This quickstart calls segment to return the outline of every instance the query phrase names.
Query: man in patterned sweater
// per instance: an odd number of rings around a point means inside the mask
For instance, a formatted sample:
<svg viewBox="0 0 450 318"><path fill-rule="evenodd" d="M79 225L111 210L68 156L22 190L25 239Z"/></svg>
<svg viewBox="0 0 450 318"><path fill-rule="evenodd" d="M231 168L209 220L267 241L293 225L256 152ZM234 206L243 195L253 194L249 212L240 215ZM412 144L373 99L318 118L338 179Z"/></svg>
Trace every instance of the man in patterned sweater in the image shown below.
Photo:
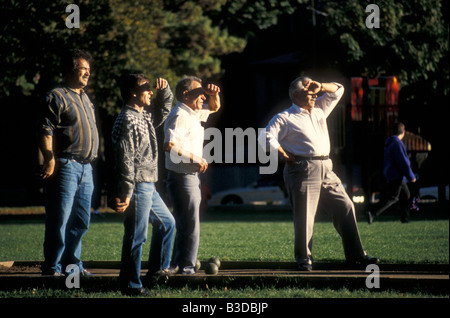
<svg viewBox="0 0 450 318"><path fill-rule="evenodd" d="M167 81L161 78L157 79L155 85L157 91L155 99L151 102L152 91L147 77L142 74L132 74L123 77L121 87L121 93L124 105L113 126L112 137L117 181L117 195L115 199L115 211L125 213L123 242L120 278L122 293L130 295L144 295L149 293L143 286L140 278L142 247L147 238L149 218L153 227L149 261L149 274L170 274L170 259L172 251L173 236L175 228L175 220L154 186L158 178L158 153L155 129L162 124L168 115L172 106L173 96Z"/></svg>

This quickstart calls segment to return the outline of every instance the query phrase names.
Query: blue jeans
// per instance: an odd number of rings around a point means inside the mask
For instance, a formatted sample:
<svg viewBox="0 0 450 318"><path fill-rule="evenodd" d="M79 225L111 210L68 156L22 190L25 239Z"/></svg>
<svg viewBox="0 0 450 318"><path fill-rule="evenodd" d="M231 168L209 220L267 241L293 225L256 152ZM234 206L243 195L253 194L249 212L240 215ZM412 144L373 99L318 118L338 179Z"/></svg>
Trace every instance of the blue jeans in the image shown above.
<svg viewBox="0 0 450 318"><path fill-rule="evenodd" d="M199 215L201 199L200 181L197 173L193 174L182 174L168 171L167 186L169 196L173 205L173 211L176 222L177 231L175 238L173 260L172 259L173 266L179 266L184 273L193 273L197 258L200 234L200 222Z"/></svg>
<svg viewBox="0 0 450 318"><path fill-rule="evenodd" d="M45 184L45 208L46 210L44 247L44 261L41 267L43 274L52 274L65 269L67 265L72 264L78 265L81 272L84 268L80 259L81 253L81 240L88 230L90 222L91 199L94 187L93 183L92 168L91 164L81 164L73 160L57 158L55 166L55 173Z"/></svg>
<svg viewBox="0 0 450 318"><path fill-rule="evenodd" d="M143 286L140 277L141 266L142 248L147 239L148 227L149 219L153 225L151 245L149 259L149 267L151 271L169 268L172 249L173 236L175 229L175 220L157 191L154 183L136 183L129 207L125 210L124 229L120 278L122 288L139 288Z"/></svg>

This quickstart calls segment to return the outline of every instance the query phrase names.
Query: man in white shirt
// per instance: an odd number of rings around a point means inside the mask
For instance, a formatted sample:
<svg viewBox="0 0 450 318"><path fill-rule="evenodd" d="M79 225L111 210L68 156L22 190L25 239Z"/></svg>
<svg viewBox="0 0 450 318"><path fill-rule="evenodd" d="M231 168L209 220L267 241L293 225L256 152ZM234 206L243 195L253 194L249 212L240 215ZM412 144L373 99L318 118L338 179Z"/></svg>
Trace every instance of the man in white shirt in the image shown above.
<svg viewBox="0 0 450 318"><path fill-rule="evenodd" d="M173 212L176 222L176 233L172 261L172 266L178 266L181 274L194 274L199 242L200 227L199 216L201 197L199 173L205 172L209 164L203 157L204 130L200 122L206 122L208 115L217 111L220 107L220 89L216 85L210 84L203 88L201 79L194 77L186 77L178 82L175 91L177 103L169 115L164 126L165 137L164 146L166 153L165 165L168 170L167 183L168 194L173 205ZM207 106L203 104L206 99L205 93L209 99Z"/></svg>
<svg viewBox="0 0 450 318"><path fill-rule="evenodd" d="M300 270L312 271L311 251L314 220L319 203L331 215L336 229L342 238L346 258L348 262L359 264L379 263L379 259L368 256L364 250L361 242L356 222L354 206L347 194L340 180L332 170L332 162L329 158L330 144L326 119L337 104L344 92L344 87L337 83L320 83L305 77L299 77L292 82L289 88L289 95L293 105L286 110L274 116L266 127L266 137L271 149L277 150L286 163L284 171L284 179L294 214L295 242L295 257ZM320 92L324 92L323 96L317 97Z"/></svg>

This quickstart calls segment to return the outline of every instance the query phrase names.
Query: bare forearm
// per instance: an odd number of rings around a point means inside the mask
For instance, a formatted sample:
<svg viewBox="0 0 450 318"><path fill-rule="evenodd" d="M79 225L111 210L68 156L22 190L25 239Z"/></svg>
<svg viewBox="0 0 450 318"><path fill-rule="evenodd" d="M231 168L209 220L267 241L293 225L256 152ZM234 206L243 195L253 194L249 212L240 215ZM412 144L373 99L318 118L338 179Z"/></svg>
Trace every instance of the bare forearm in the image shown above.
<svg viewBox="0 0 450 318"><path fill-rule="evenodd" d="M208 105L211 113L217 112L220 109L221 105L219 94L211 96L210 97Z"/></svg>
<svg viewBox="0 0 450 318"><path fill-rule="evenodd" d="M339 88L339 86L334 83L321 83L322 87L322 92L331 93L332 93L336 92Z"/></svg>
<svg viewBox="0 0 450 318"><path fill-rule="evenodd" d="M303 90L309 92L316 94L320 93L321 92L329 93L333 93L337 91L338 90L340 86L334 83L323 83L315 81L311 81L304 85L305 86Z"/></svg>
<svg viewBox="0 0 450 318"><path fill-rule="evenodd" d="M41 138L39 147L43 155L45 163L53 159L54 158L53 153L53 139L51 135L43 135Z"/></svg>
<svg viewBox="0 0 450 318"><path fill-rule="evenodd" d="M43 155L44 159L43 167L40 175L42 179L46 179L53 175L55 166L55 160L53 152L53 139L51 135L43 135L41 138L39 147Z"/></svg>
<svg viewBox="0 0 450 318"><path fill-rule="evenodd" d="M206 88L204 88L204 92L209 96L208 106L211 113L217 112L220 108L221 107L220 96L220 88L217 86L213 84L208 84Z"/></svg>
<svg viewBox="0 0 450 318"><path fill-rule="evenodd" d="M208 163L207 162L204 158L200 157L189 151L184 149L180 146L172 142L166 142L163 147L165 151L171 154L175 154L179 157L180 157L182 162L188 162L192 163L196 165L198 169L198 172L202 173L205 172L208 167Z"/></svg>
<svg viewBox="0 0 450 318"><path fill-rule="evenodd" d="M280 146L278 149L279 154L283 160L284 160L288 163L294 163L295 161L294 156L287 152Z"/></svg>
<svg viewBox="0 0 450 318"><path fill-rule="evenodd" d="M176 152L176 155L180 157L184 158L190 161L191 162L195 162L194 154L190 152L185 150L180 146L172 142L166 142L163 147L165 151L169 153L174 152Z"/></svg>

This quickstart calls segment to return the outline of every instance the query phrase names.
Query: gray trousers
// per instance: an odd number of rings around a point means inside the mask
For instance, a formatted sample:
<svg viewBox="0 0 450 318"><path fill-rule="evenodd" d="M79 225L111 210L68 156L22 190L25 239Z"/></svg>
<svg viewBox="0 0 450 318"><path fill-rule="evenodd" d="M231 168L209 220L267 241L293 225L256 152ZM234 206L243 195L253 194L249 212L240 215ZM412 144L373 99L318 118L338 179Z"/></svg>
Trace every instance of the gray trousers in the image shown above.
<svg viewBox="0 0 450 318"><path fill-rule="evenodd" d="M174 245L173 249L172 266L179 266L181 271L193 271L195 267L198 253L200 234L200 220L199 215L201 199L200 179L197 173L193 174L181 174L168 170L167 185L168 194L173 206L173 214L176 221L176 232Z"/></svg>
<svg viewBox="0 0 450 318"><path fill-rule="evenodd" d="M334 226L342 239L346 260L352 260L357 259L365 255L358 231L353 202L351 201L344 188L341 181L332 170L333 166L332 162L329 158L328 160L301 160L294 164L286 164L284 171L284 178L291 205L293 209L295 236L295 258L298 264L311 264L311 256L313 229L316 212L319 206L331 215Z"/></svg>

